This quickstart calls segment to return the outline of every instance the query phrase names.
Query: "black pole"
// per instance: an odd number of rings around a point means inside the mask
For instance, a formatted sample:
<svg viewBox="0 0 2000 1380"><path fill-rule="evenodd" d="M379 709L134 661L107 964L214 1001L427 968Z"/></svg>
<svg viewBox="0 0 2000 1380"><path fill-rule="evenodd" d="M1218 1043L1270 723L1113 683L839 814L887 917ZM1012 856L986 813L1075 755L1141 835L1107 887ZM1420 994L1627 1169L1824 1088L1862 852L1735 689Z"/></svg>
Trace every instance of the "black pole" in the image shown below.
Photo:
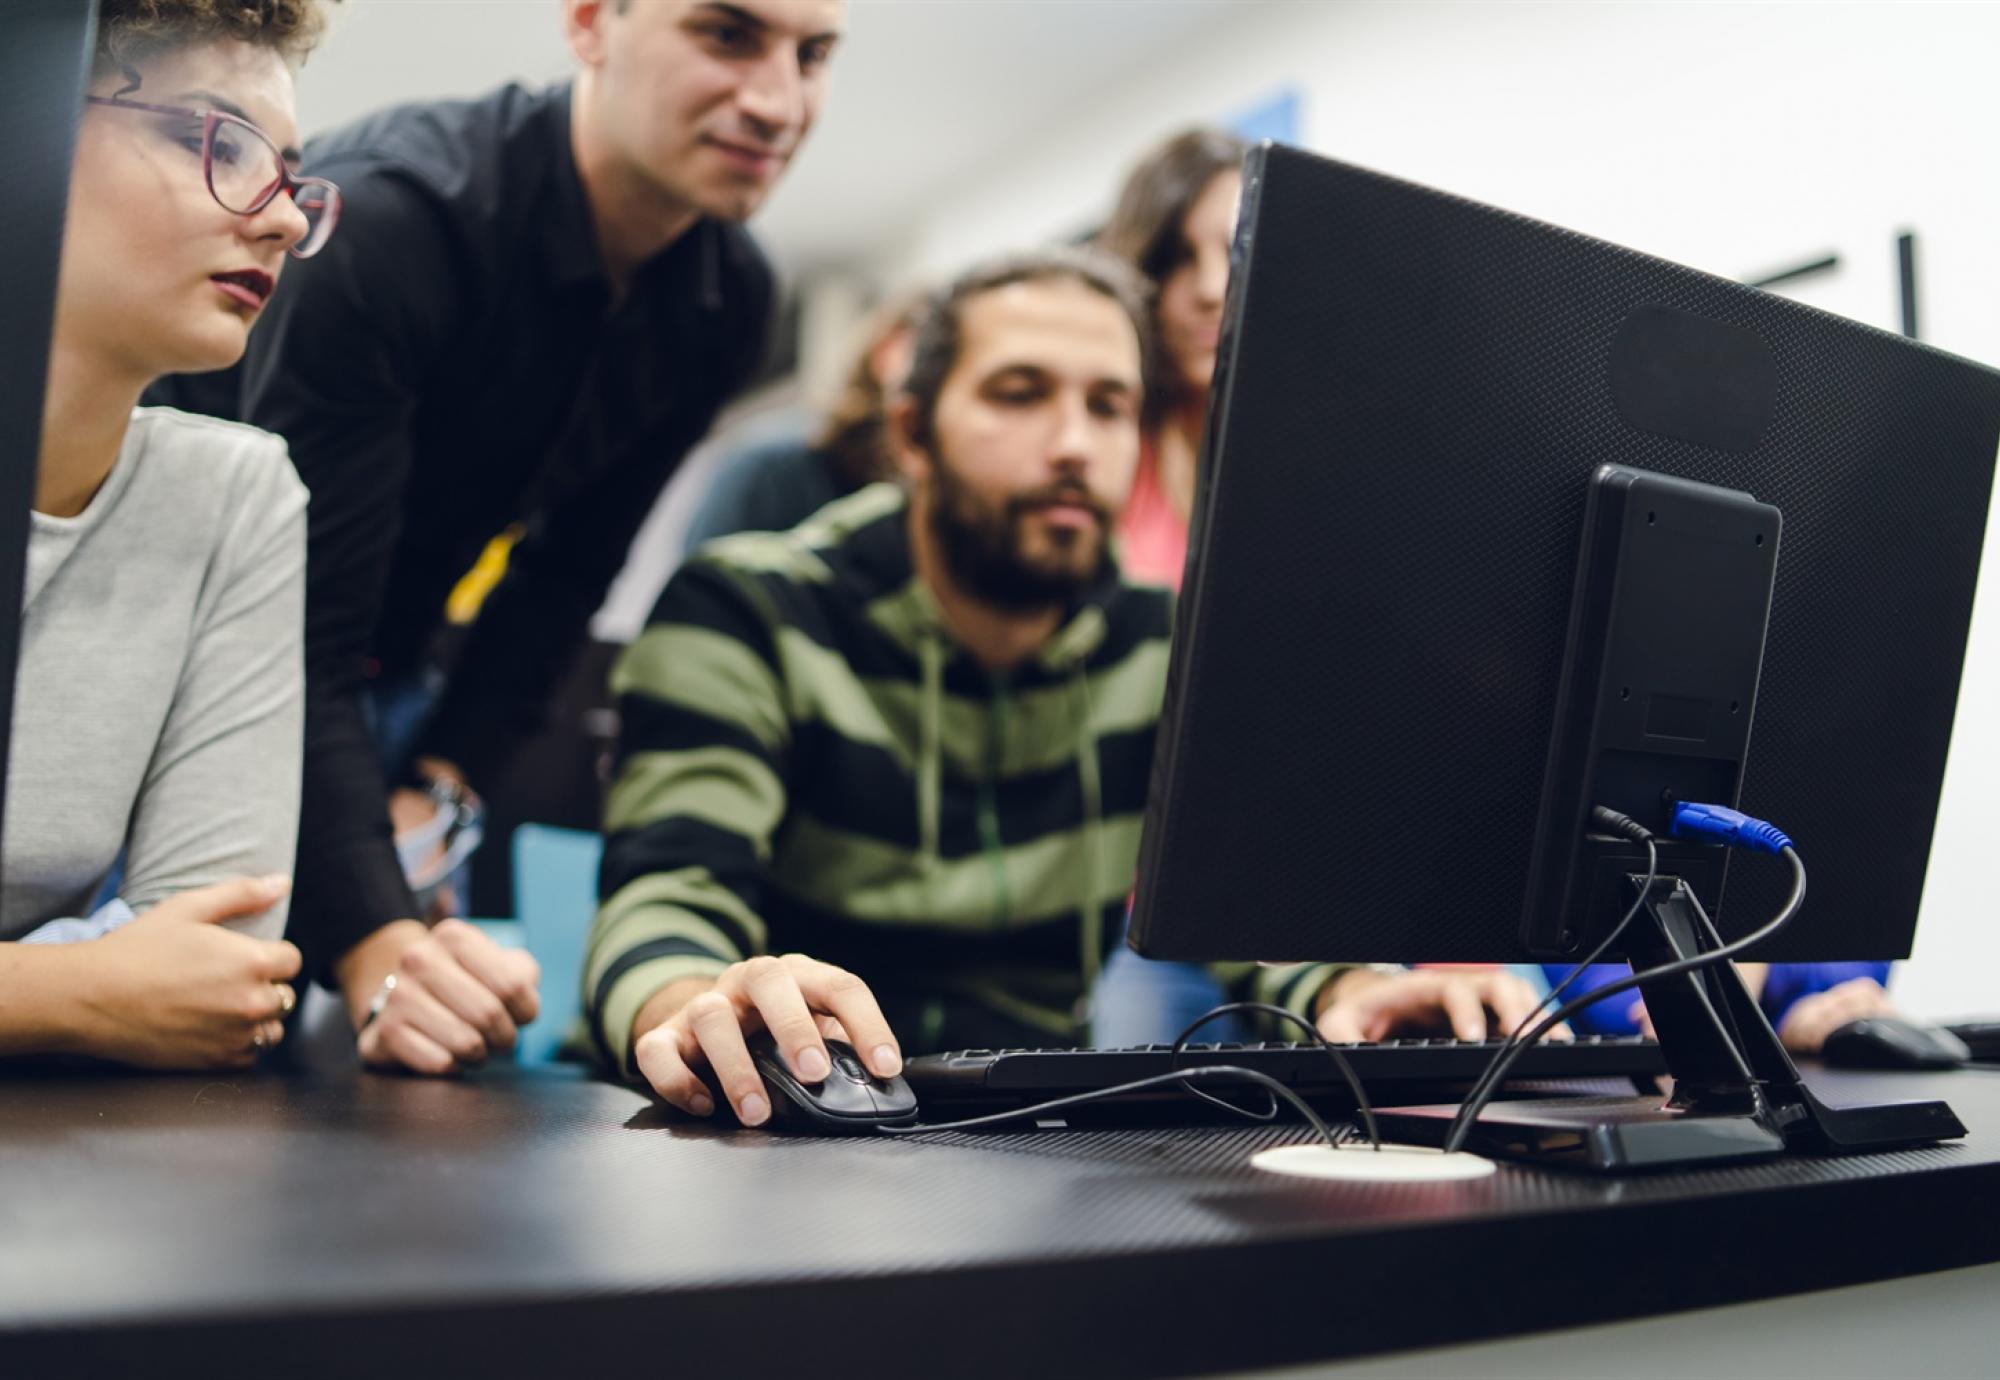
<svg viewBox="0 0 2000 1380"><path fill-rule="evenodd" d="M63 223L73 153L94 38L94 0L9 0L0 11L0 129L7 130L4 196L0 196L0 457L0 559L0 782L6 781L8 731L12 720L29 515L33 503Z"/></svg>
<svg viewBox="0 0 2000 1380"><path fill-rule="evenodd" d="M1905 231L1898 235L1897 242L1899 265L1901 315L1901 333L1912 339L1919 338L1918 321L1914 231Z"/></svg>

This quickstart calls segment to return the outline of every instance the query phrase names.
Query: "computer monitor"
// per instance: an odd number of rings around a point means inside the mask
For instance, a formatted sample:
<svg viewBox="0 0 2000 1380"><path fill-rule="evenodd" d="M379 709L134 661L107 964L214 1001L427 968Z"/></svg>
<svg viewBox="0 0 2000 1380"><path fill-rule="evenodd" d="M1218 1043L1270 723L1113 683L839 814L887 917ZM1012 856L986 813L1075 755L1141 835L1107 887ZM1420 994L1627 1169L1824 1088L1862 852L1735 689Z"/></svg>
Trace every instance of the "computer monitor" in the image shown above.
<svg viewBox="0 0 2000 1380"><path fill-rule="evenodd" d="M0 782L6 781L8 733L11 725L27 539L34 494L62 230L72 157L92 47L95 7L90 0L17 0L0 17L0 127L10 131L7 185L0 202L0 454L8 458L0 466Z"/></svg>
<svg viewBox="0 0 2000 1380"><path fill-rule="evenodd" d="M1589 935L1538 933L1528 902L1573 609L1586 498L1602 466L1749 496L1783 523L1760 658L1751 657L1755 736L1741 701L1719 787L1790 834L1811 867L1811 902L1756 958L1889 959L1908 955L1937 811L2000 438L2000 374L1903 338L1547 224L1281 146L1262 145L1249 158L1140 868L1131 943L1162 958L1470 962L1575 957ZM1698 888L1725 939L1749 934L1782 908L1792 881L1786 867L1734 864ZM1639 728L1730 725L1732 707L1668 678L1636 688Z"/></svg>

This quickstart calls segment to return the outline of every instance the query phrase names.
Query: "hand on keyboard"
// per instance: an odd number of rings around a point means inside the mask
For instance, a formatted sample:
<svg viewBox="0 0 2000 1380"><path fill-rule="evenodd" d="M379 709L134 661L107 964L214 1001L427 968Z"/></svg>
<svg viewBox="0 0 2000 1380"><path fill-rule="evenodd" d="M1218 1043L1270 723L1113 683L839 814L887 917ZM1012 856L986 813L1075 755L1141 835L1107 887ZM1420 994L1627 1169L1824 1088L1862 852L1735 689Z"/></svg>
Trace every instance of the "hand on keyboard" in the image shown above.
<svg viewBox="0 0 2000 1380"><path fill-rule="evenodd" d="M1391 973L1370 969L1352 969L1338 976L1326 992L1315 1024L1324 1038L1336 1043L1371 1042L1407 1035L1426 1035L1447 1032L1462 1040L1479 1041L1508 1035L1529 1017L1538 1004L1538 993L1519 977L1500 969L1425 969ZM1558 1039L1571 1036L1565 1025L1552 1032Z"/></svg>

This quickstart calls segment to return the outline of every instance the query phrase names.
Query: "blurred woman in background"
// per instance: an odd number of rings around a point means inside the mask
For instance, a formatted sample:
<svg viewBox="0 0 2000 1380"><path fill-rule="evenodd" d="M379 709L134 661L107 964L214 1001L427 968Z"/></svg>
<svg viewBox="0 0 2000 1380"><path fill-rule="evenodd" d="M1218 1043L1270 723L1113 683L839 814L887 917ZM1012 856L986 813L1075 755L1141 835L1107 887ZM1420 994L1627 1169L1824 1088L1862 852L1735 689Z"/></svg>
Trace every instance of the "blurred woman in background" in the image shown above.
<svg viewBox="0 0 2000 1380"><path fill-rule="evenodd" d="M1142 159L1128 176L1111 218L1098 238L1099 245L1137 267L1155 287L1155 318L1167 385L1160 399L1150 400L1146 443L1132 495L1120 524L1120 564L1129 577L1180 586L1201 441L1217 352L1246 143L1225 131L1198 127L1171 137Z"/></svg>

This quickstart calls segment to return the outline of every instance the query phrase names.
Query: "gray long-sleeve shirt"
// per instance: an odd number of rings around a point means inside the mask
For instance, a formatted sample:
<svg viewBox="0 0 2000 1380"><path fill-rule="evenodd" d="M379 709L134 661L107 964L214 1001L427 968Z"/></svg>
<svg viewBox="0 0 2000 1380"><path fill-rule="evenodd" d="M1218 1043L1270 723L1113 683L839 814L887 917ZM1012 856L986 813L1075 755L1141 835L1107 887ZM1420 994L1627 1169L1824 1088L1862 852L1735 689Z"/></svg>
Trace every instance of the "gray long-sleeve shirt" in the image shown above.
<svg viewBox="0 0 2000 1380"><path fill-rule="evenodd" d="M84 914L122 851L126 862L118 895L139 912L178 892L237 876L290 871L296 846L303 714L303 606L306 494L278 438L253 428L154 408L136 409L119 460L84 512L71 519L32 514L0 869L0 940L14 940L51 919ZM265 939L283 934L285 906L234 924Z"/></svg>

